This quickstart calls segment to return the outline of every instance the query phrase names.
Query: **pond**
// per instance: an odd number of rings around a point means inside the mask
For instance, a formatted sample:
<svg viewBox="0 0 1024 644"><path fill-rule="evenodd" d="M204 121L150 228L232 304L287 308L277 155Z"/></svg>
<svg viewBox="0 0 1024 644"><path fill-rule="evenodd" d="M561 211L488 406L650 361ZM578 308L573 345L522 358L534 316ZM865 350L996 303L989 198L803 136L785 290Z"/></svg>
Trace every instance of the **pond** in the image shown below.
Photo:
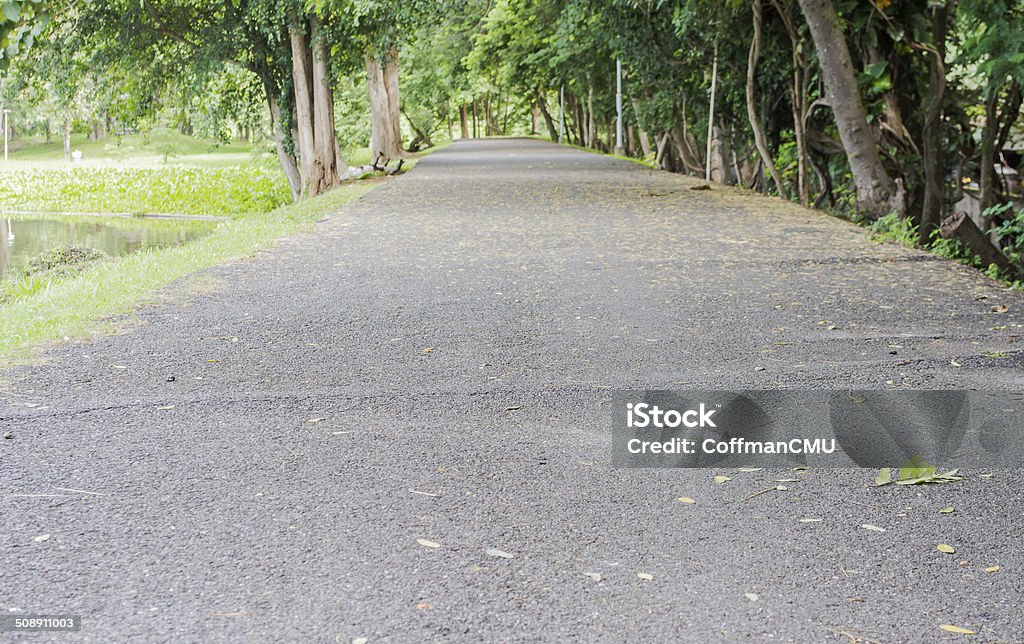
<svg viewBox="0 0 1024 644"><path fill-rule="evenodd" d="M98 249L112 256L126 255L145 248L155 248L179 245L210 233L219 225L216 221L171 220L107 217L62 217L58 218L0 218L0 279L6 278L11 272L20 269L32 258L47 250L61 247L74 246Z"/></svg>

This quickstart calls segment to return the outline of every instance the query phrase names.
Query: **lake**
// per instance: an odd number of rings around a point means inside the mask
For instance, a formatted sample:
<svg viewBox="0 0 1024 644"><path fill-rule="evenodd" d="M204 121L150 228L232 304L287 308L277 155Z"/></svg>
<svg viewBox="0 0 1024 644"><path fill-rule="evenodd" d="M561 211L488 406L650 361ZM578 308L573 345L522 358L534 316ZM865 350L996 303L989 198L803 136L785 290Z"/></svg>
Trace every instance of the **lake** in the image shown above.
<svg viewBox="0 0 1024 644"><path fill-rule="evenodd" d="M104 217L64 217L54 218L0 218L0 278L5 278L13 271L21 268L34 257L47 250L68 246L74 246L98 249L112 256L123 256L142 249L180 245L212 232L219 223L215 221L202 221Z"/></svg>

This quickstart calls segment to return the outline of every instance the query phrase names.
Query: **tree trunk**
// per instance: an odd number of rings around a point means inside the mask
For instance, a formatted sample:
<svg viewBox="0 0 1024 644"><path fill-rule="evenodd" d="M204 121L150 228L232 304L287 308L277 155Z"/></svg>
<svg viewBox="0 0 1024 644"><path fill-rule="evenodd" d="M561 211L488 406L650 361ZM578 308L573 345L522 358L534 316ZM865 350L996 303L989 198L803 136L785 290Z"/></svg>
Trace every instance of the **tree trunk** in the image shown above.
<svg viewBox="0 0 1024 644"><path fill-rule="evenodd" d="M996 88L985 99L985 124L982 131L980 145L980 174L979 178L980 196L980 207L982 212L995 205L997 200L997 179L994 166L996 161L995 150L999 127L997 109L1000 89Z"/></svg>
<svg viewBox="0 0 1024 644"><path fill-rule="evenodd" d="M856 186L858 207L867 216L877 218L895 210L902 214L904 207L899 198L896 185L883 166L876 143L867 122L866 112L861 98L845 37L833 4L832 0L797 0L807 21L817 52L828 96Z"/></svg>
<svg viewBox="0 0 1024 644"><path fill-rule="evenodd" d="M675 146L677 155L682 164L682 169L684 173L694 175L705 174L701 163L690 147L685 134L680 128L675 128L668 133L672 142Z"/></svg>
<svg viewBox="0 0 1024 644"><path fill-rule="evenodd" d="M70 118L65 118L63 129L63 147L64 161L68 163L71 162L71 134L72 122Z"/></svg>
<svg viewBox="0 0 1024 644"><path fill-rule="evenodd" d="M548 108L545 100L541 92L537 89L536 93L537 103L548 129L550 137L553 142L558 142L559 138L558 134L558 130Z"/></svg>
<svg viewBox="0 0 1024 644"><path fill-rule="evenodd" d="M764 165L768 170L780 196L788 200L789 196L767 146L766 138L759 118L756 111L754 93L755 89L754 85L757 62L759 58L762 22L762 0L753 0L752 6L753 24L753 34L748 54L748 61L746 81L746 104L748 117L754 136L755 145Z"/></svg>
<svg viewBox="0 0 1024 644"><path fill-rule="evenodd" d="M340 166L345 165L338 151L335 129L333 91L331 86L330 73L329 43L318 19L314 17L309 20L311 24L312 52L314 131L315 152L318 163L323 167L323 182L317 192L323 192L337 186L340 182L338 174Z"/></svg>
<svg viewBox="0 0 1024 644"><path fill-rule="evenodd" d="M655 167L665 170L673 170L667 162L670 137L670 132L664 132L662 136L656 140L656 146Z"/></svg>
<svg viewBox="0 0 1024 644"><path fill-rule="evenodd" d="M291 26L289 33L292 58L292 76L294 92L295 114L295 125L297 132L298 155L300 160L300 173L302 181L302 195L314 196L323 178L323 168L317 168L314 128L312 95L310 86L311 72L308 43L303 29Z"/></svg>
<svg viewBox="0 0 1024 644"><path fill-rule="evenodd" d="M469 138L469 131L467 117L467 110L464 102L459 105L460 128L461 138L464 139Z"/></svg>
<svg viewBox="0 0 1024 644"><path fill-rule="evenodd" d="M931 240L933 235L940 227L945 205L945 172L941 141L942 121L942 104L945 92L946 80L944 58L945 54L946 24L947 10L945 6L934 6L931 13L934 52L929 52L929 80L927 94L925 101L926 112L922 135L923 143L923 161L925 173L925 188L919 229L921 243L927 246Z"/></svg>
<svg viewBox="0 0 1024 644"><path fill-rule="evenodd" d="M593 86L590 86L588 90L588 99L587 110L588 114L587 129L588 138L587 143L587 147L591 148L595 148L595 123L593 109L593 95L594 93Z"/></svg>
<svg viewBox="0 0 1024 644"><path fill-rule="evenodd" d="M364 59L368 82L368 91L371 104L371 157L375 161L381 156L385 162L403 155L400 119L398 85L397 49L393 49L385 53L383 61L367 50Z"/></svg>
<svg viewBox="0 0 1024 644"><path fill-rule="evenodd" d="M706 157L707 161L705 169L705 181L711 181L712 177L712 164L711 159L712 155L713 135L713 127L715 112L717 77L718 55L718 42L716 37L714 46L711 87L709 105L708 128L706 146Z"/></svg>
<svg viewBox="0 0 1024 644"><path fill-rule="evenodd" d="M478 121L478 117L477 100L478 99L474 98L472 104L473 138L478 138L479 134Z"/></svg>
<svg viewBox="0 0 1024 644"><path fill-rule="evenodd" d="M806 137L806 119L808 104L805 76L807 69L803 54L804 49L801 35L797 29L788 7L783 7L779 0L771 0L785 27L791 43L792 79L789 87L791 107L797 151L797 183L799 202L806 207L810 204L810 199L807 170L809 161Z"/></svg>
<svg viewBox="0 0 1024 644"><path fill-rule="evenodd" d="M287 151L285 145L285 136L282 127L282 120L280 107L278 101L275 97L276 93L265 81L265 88L271 119L271 129L279 162L288 181L291 195L293 201L298 201L302 194L302 180L294 156Z"/></svg>
<svg viewBox="0 0 1024 644"><path fill-rule="evenodd" d="M634 98L631 102L633 109L633 113L637 123L638 135L642 152L645 158L646 157L652 154L652 148L649 136L647 131L642 125L640 121L640 105L638 100Z"/></svg>
<svg viewBox="0 0 1024 644"><path fill-rule="evenodd" d="M957 212L943 221L939 232L943 238L957 238L964 242L980 259L982 264L986 268L994 264L1006 275L1014 277L1020 277L1020 271L991 241L987 235L963 212Z"/></svg>

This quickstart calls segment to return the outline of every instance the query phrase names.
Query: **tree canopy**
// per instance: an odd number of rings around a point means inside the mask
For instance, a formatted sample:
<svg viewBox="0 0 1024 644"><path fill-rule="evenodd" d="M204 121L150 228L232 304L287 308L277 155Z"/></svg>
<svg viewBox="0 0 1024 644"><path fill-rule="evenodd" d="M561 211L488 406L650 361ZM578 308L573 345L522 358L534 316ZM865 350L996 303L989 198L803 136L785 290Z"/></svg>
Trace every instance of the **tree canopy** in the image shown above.
<svg viewBox="0 0 1024 644"><path fill-rule="evenodd" d="M1022 137L1018 135L1024 79L1024 4L1017 0L728 0L444 0L93 0L78 2L2 0L0 63L6 71L3 101L14 106L22 130L51 130L173 127L219 141L241 135L266 139L274 148L296 198L328 190L347 175L343 147L369 144L372 159L384 163L444 138L532 133L609 153L616 145L616 61L623 67L624 153L664 169L742 185L851 216L878 219L890 213L920 230L921 244L932 244L945 217L970 205L977 227L1013 230ZM1009 232L990 238L1001 252L1019 256L1020 237Z"/></svg>

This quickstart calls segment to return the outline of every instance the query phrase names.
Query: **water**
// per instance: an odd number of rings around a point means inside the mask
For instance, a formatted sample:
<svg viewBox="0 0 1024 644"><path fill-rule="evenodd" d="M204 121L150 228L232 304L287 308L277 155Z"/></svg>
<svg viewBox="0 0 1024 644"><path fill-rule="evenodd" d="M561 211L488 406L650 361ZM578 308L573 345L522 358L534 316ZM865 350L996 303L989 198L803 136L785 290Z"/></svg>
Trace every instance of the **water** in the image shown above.
<svg viewBox="0 0 1024 644"><path fill-rule="evenodd" d="M0 219L0 279L7 277L12 271L22 268L29 260L47 250L71 245L98 249L112 256L123 256L145 248L155 248L179 245L207 234L216 227L217 222L180 220L155 220L119 218L76 218L67 217L56 219Z"/></svg>

